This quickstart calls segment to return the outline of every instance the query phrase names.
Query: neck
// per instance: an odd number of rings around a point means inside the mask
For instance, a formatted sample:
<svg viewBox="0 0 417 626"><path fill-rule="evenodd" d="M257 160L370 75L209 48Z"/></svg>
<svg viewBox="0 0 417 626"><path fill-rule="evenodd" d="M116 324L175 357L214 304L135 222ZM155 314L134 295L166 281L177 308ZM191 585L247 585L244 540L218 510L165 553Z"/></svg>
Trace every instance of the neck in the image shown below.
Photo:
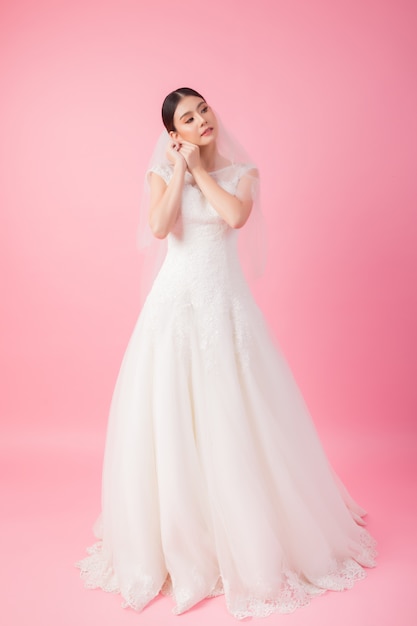
<svg viewBox="0 0 417 626"><path fill-rule="evenodd" d="M219 152L218 154L216 143L213 143L207 146L200 147L200 158L203 168L208 171L213 170L217 167Z"/></svg>

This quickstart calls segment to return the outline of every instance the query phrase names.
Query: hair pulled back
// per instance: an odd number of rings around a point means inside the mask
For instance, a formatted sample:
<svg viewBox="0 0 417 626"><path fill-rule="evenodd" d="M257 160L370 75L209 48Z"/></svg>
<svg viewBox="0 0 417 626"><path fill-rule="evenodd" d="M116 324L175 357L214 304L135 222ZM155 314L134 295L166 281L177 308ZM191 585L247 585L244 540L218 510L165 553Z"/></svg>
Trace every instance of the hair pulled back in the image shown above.
<svg viewBox="0 0 417 626"><path fill-rule="evenodd" d="M176 108L181 99L186 96L193 96L201 98L205 101L205 98L199 93L191 88L183 87L176 90L168 94L164 100L162 107L162 119L165 127L168 132L175 131L175 126L173 120Z"/></svg>

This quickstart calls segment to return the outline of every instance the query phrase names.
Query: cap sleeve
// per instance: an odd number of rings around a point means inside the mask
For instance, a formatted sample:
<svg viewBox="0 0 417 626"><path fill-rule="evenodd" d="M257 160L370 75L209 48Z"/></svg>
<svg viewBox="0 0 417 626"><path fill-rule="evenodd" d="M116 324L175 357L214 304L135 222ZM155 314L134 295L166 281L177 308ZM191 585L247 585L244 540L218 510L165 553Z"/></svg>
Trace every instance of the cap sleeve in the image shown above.
<svg viewBox="0 0 417 626"><path fill-rule="evenodd" d="M167 185L171 178L173 170L169 164L157 164L148 170L146 176L149 182L149 174L154 173L158 174L164 181Z"/></svg>

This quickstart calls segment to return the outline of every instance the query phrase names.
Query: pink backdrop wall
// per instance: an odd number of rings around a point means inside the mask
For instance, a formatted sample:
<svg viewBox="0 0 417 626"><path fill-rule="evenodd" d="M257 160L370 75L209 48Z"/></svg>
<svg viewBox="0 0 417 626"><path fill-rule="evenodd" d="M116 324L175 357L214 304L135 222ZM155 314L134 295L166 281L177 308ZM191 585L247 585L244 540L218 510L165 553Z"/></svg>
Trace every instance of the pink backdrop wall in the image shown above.
<svg viewBox="0 0 417 626"><path fill-rule="evenodd" d="M416 197L416 3L404 1L262 0L250 4L236 0L195 3L184 0L68 2L11 0L1 4L0 193L1 210L0 243L2 283L1 332L1 417L6 437L35 438L104 431L110 399L121 358L137 316L140 267L135 238L144 169L160 125L160 103L169 90L186 84L204 93L255 158L262 173L263 204L271 236L268 271L255 293L290 363L318 425L342 432L354 428L366 435L376 429L411 434L417 402L415 381L417 216Z"/></svg>

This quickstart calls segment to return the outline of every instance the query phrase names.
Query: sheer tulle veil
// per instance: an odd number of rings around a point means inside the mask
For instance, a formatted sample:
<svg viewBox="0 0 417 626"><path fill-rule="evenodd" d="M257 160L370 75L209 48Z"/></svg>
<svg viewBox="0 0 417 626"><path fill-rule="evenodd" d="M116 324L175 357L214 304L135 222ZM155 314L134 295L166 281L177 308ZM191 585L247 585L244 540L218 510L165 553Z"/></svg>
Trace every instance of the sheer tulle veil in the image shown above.
<svg viewBox="0 0 417 626"><path fill-rule="evenodd" d="M240 229L238 241L239 256L242 266L249 281L256 281L262 274L265 267L267 252L267 242L264 218L261 208L260 195L259 174L253 160L246 151L225 127L216 112L219 129L217 141L218 152L233 165L244 164L254 165L252 171L244 175L252 178L253 205L250 217L244 226ZM167 249L167 239L158 239L153 236L148 220L150 201L149 174L151 170L157 166L171 166L165 152L170 139L168 132L164 129L160 134L155 145L146 171L140 207L139 223L137 233L137 246L142 256L142 262L140 282L140 299L143 303L152 285L154 279L163 262Z"/></svg>

